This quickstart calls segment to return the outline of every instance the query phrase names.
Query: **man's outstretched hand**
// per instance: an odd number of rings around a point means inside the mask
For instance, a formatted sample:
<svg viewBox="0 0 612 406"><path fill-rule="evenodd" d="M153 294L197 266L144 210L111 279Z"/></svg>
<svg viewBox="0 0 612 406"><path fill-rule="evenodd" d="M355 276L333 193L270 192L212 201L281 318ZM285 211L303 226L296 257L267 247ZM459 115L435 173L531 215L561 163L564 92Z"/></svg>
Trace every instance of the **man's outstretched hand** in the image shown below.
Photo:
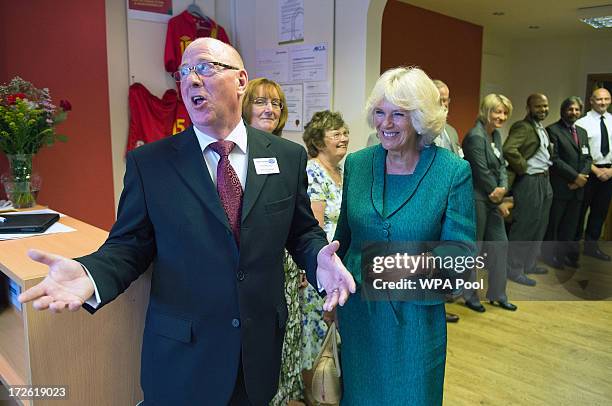
<svg viewBox="0 0 612 406"><path fill-rule="evenodd" d="M322 308L326 311L331 311L338 305L343 306L350 294L355 292L356 288L355 282L352 276L344 266L336 253L340 245L338 241L334 241L327 245L320 250L317 256L317 262L318 264L316 274L318 281L326 292L325 302Z"/></svg>
<svg viewBox="0 0 612 406"><path fill-rule="evenodd" d="M53 312L61 312L66 308L72 311L78 310L86 300L90 298L94 293L94 286L81 264L74 260L57 255L37 250L32 249L28 251L28 256L33 260L39 262L48 266L49 272L43 281L22 293L18 298L21 303L33 301L33 307L38 310L43 310L48 309Z"/></svg>

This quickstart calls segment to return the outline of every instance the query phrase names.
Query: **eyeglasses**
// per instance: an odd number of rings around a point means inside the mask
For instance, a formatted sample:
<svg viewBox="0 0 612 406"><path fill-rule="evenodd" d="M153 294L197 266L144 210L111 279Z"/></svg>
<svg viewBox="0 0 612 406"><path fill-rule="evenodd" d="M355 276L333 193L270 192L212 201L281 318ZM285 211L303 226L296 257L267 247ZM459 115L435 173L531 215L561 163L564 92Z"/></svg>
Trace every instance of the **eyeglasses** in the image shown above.
<svg viewBox="0 0 612 406"><path fill-rule="evenodd" d="M349 138L349 131L346 130L341 132L336 130L325 135L335 141L339 141L342 137Z"/></svg>
<svg viewBox="0 0 612 406"><path fill-rule="evenodd" d="M283 106L283 103L278 99L270 99L263 97L259 97L252 99L252 102L255 106L260 107L265 107L269 103L271 104L272 108L278 110L282 110Z"/></svg>
<svg viewBox="0 0 612 406"><path fill-rule="evenodd" d="M213 75L218 72L218 67L234 70L240 70L240 68L229 65L223 63L212 61L204 61L206 62L201 62L193 66L184 66L180 67L178 71L173 73L173 78L177 81L184 79L192 72L190 71L195 71L198 76L209 77Z"/></svg>

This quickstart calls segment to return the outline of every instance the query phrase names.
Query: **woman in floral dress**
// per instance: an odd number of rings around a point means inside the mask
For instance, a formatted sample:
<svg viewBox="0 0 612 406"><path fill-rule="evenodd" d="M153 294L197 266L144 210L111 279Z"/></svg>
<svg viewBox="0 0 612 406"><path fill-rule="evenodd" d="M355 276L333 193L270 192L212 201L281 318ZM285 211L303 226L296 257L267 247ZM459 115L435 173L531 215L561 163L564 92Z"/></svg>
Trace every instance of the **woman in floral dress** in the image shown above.
<svg viewBox="0 0 612 406"><path fill-rule="evenodd" d="M303 137L310 158L306 168L308 179L308 193L311 200L311 205L315 216L326 233L329 241L333 239L337 221L339 216L342 197L342 169L339 162L346 156L349 142L349 131L340 113L325 110L314 114L310 122L306 125ZM306 283L300 293L300 301L302 308L302 363L304 382L307 387L312 379L311 371L313 363L320 351L327 329L326 321L333 321L333 314L324 314L322 309L323 301L314 287Z"/></svg>

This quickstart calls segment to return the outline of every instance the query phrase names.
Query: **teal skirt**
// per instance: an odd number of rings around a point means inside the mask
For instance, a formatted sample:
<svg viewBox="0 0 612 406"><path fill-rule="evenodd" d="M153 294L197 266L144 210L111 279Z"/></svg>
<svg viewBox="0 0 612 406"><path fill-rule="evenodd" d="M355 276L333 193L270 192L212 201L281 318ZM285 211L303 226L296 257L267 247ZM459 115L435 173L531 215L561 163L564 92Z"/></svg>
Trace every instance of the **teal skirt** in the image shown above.
<svg viewBox="0 0 612 406"><path fill-rule="evenodd" d="M359 291L350 297L345 306L338 308L339 326L342 339L341 356L343 387L342 405L351 406L367 406L379 404L405 406L421 405L425 406L442 405L446 354L447 336L444 304L420 305L407 302L367 302L361 299Z"/></svg>

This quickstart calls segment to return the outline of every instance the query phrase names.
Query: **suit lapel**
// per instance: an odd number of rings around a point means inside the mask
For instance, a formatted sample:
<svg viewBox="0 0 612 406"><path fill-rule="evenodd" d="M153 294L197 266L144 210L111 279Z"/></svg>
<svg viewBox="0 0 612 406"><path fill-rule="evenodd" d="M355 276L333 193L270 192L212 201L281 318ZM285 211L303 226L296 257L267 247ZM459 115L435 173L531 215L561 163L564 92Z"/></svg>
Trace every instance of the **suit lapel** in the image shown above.
<svg viewBox="0 0 612 406"><path fill-rule="evenodd" d="M566 126L561 120L558 125L558 127L564 135L564 137L569 144L577 151L580 151L580 146L576 144L571 133L571 129ZM578 141L580 144L580 139L578 136Z"/></svg>
<svg viewBox="0 0 612 406"><path fill-rule="evenodd" d="M194 131L192 126L180 135L175 136L174 153L170 158L180 177L183 181L193 192L216 218L229 229L229 223L225 211L222 206L215 187L210 176L201 150Z"/></svg>
<svg viewBox="0 0 612 406"><path fill-rule="evenodd" d="M258 158L265 158L276 157L270 147L270 142L263 136L256 133L251 127L247 126L248 163L246 183L243 199L242 216L242 221L244 221L253 207L263 187L266 180L269 175L260 175L256 173L253 159Z"/></svg>
<svg viewBox="0 0 612 406"><path fill-rule="evenodd" d="M384 216L384 193L386 170L386 151L380 146L374 150L374 156L372 162L373 179L372 192L372 198L373 204L377 212L384 218L389 218L404 206L411 198L431 166L439 147L434 145L425 148L421 151L420 158L406 190L398 191L404 198L396 201L394 206L389 207L386 211L388 215Z"/></svg>

